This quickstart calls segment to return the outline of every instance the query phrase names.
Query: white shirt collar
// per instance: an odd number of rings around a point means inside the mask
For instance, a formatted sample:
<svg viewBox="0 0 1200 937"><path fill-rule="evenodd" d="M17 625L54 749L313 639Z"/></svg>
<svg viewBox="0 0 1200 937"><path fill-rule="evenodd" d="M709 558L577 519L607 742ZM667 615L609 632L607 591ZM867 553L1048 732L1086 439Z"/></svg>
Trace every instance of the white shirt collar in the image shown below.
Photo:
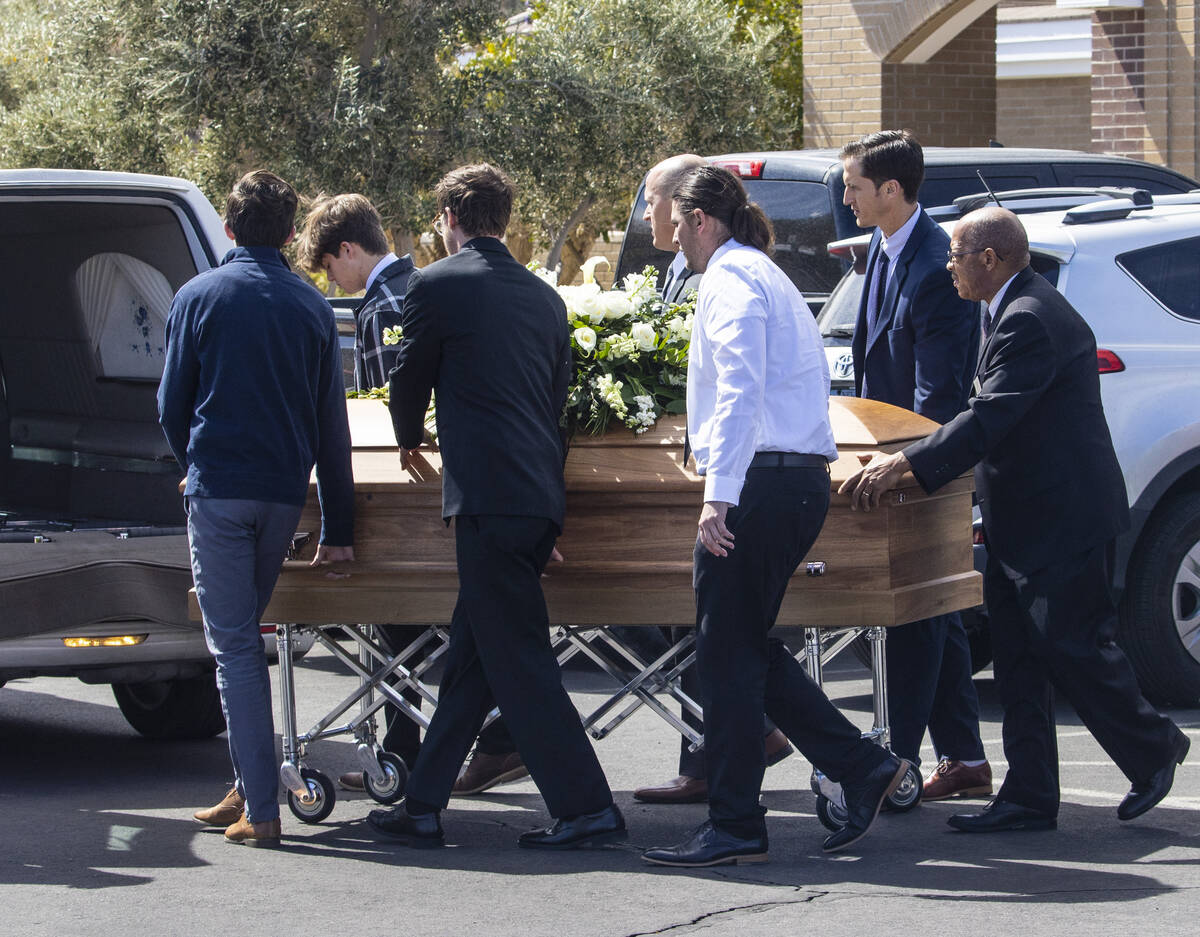
<svg viewBox="0 0 1200 937"><path fill-rule="evenodd" d="M366 282L365 290L369 292L375 280L384 269L392 263L398 260L397 255L393 252L389 252L375 265Z"/></svg>
<svg viewBox="0 0 1200 937"><path fill-rule="evenodd" d="M989 319L994 320L998 309L1009 286L1020 272L1019 270L1003 284L988 303L988 311Z"/></svg>
<svg viewBox="0 0 1200 937"><path fill-rule="evenodd" d="M889 236L883 235L881 230L881 247L888 256L889 262L894 263L903 251L910 236L919 220L922 210L920 203L917 203L911 216L899 229Z"/></svg>

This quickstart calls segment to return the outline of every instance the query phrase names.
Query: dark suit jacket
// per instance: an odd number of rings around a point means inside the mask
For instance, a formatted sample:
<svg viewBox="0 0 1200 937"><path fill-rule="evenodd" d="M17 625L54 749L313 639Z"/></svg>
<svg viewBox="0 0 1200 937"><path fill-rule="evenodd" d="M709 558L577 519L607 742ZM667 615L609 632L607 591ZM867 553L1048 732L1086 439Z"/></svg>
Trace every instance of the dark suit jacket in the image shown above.
<svg viewBox="0 0 1200 937"><path fill-rule="evenodd" d="M1111 539L1128 526L1127 494L1102 407L1094 336L1085 321L1044 278L1027 266L1009 285L976 372L977 388L966 410L934 433L904 450L922 487L930 493L975 464L976 488L990 552L1011 571L1024 576Z"/></svg>
<svg viewBox="0 0 1200 937"><path fill-rule="evenodd" d="M980 305L960 299L945 266L950 237L923 212L894 267L874 331L867 334L867 302L881 249L878 229L869 248L866 280L852 343L857 396L864 396L908 409L943 424L965 408L978 353L980 336Z"/></svg>
<svg viewBox="0 0 1200 937"><path fill-rule="evenodd" d="M404 335L390 381L390 408L398 442L403 448L414 448L422 441L424 417L432 389L436 394L438 440L443 461L443 517L483 514L543 517L562 527L565 502L563 473L564 451L558 424L574 367L565 305L554 289L515 260L497 238L482 237L471 240L457 253L416 271L409 280L402 321Z"/></svg>

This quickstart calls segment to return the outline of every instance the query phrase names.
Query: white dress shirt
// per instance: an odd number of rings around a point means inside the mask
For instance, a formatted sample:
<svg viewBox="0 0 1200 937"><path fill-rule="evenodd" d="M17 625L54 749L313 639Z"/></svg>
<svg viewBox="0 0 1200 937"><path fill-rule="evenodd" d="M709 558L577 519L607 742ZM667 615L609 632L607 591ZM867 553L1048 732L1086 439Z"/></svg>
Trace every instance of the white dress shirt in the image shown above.
<svg viewBox="0 0 1200 937"><path fill-rule="evenodd" d="M369 291L374 281L387 266L399 259L394 252L388 252L375 266L372 270L365 284L365 291Z"/></svg>
<svg viewBox="0 0 1200 937"><path fill-rule="evenodd" d="M794 452L838 457L828 416L830 382L826 356L816 322L802 295L787 277L763 252L730 238L713 253L701 282L690 344L687 383L688 434L699 474L705 476L705 500L737 504L751 458L758 451Z"/></svg>

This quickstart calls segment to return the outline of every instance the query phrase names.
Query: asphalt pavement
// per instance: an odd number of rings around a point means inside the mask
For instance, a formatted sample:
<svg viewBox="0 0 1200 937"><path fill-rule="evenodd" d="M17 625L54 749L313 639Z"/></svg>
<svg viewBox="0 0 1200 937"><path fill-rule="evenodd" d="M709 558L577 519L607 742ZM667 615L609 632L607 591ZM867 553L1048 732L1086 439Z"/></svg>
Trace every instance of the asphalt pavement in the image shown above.
<svg viewBox="0 0 1200 937"><path fill-rule="evenodd" d="M375 804L364 794L341 793L331 817L317 825L302 824L283 807L283 847L275 851L229 846L220 832L193 822L191 812L220 800L230 780L225 739L165 743L142 739L125 723L108 688L65 679L16 680L0 689L0 935L338 935L391 933L456 937L633 937L637 935L874 935L945 930L961 935L1192 934L1200 931L1194 904L1200 871L1200 745L1178 773L1171 797L1140 819L1120 824L1114 809L1129 786L1065 704L1058 713L1063 802L1057 831L976 836L954 832L944 822L951 813L980 808L985 800L930 803L904 815L882 815L869 836L843 854L824 856L806 760L797 754L767 772L762 801L769 809L770 863L692 871L648 866L638 857L642 848L676 842L705 818L704 806L644 806L632 801L633 788L675 774L678 737L645 707L595 747L630 828L628 844L590 851L545 854L516 848L517 834L550 822L536 788L528 779L454 801L443 816L448 848L417 851L376 839L363 820ZM318 649L296 667L301 725L306 729L354 687L353 681L328 653ZM871 723L868 672L845 656L826 671L828 692L858 725ZM983 735L994 771L1003 776L998 706L990 673L977 678L984 715ZM315 744L308 763L332 776L355 767L353 745L343 736ZM591 671L567 670L566 681L580 710L595 708L607 690L609 679ZM1200 739L1200 709L1170 711L1193 740Z"/></svg>

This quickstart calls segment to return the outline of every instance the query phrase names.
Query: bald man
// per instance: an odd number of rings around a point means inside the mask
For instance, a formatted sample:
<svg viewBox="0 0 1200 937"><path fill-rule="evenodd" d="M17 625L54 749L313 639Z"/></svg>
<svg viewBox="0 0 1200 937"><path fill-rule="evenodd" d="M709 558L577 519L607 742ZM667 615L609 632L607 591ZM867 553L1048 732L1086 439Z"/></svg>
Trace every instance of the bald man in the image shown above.
<svg viewBox="0 0 1200 937"><path fill-rule="evenodd" d="M680 154L668 158L655 165L647 174L644 189L646 204L643 220L650 223L653 245L657 250L676 252L673 242L674 230L671 220L672 193L692 169L707 164L706 160L695 154ZM677 251L668 270L662 289L663 299L668 302L679 302L690 293L698 291L700 274L688 269L682 251Z"/></svg>
<svg viewBox="0 0 1200 937"><path fill-rule="evenodd" d="M1055 829L1060 798L1054 713L1054 690L1064 694L1095 738L1132 783L1116 814L1121 821L1136 818L1164 799L1189 748L1187 736L1143 699L1127 659L1114 643L1116 612L1111 589L1114 540L1129 524L1126 491L1102 408L1094 336L1085 321L1053 287L1030 267L1027 236L1017 216L1001 208L986 208L965 216L953 229L947 266L962 298L983 302L984 339L967 409L930 435L895 454L876 458L841 486L855 509L871 510L908 470L930 494L972 466L989 549L983 587L992 629L995 681L1004 711L1002 738L1009 769L997 797L982 813L950 816L949 825L966 832Z"/></svg>

